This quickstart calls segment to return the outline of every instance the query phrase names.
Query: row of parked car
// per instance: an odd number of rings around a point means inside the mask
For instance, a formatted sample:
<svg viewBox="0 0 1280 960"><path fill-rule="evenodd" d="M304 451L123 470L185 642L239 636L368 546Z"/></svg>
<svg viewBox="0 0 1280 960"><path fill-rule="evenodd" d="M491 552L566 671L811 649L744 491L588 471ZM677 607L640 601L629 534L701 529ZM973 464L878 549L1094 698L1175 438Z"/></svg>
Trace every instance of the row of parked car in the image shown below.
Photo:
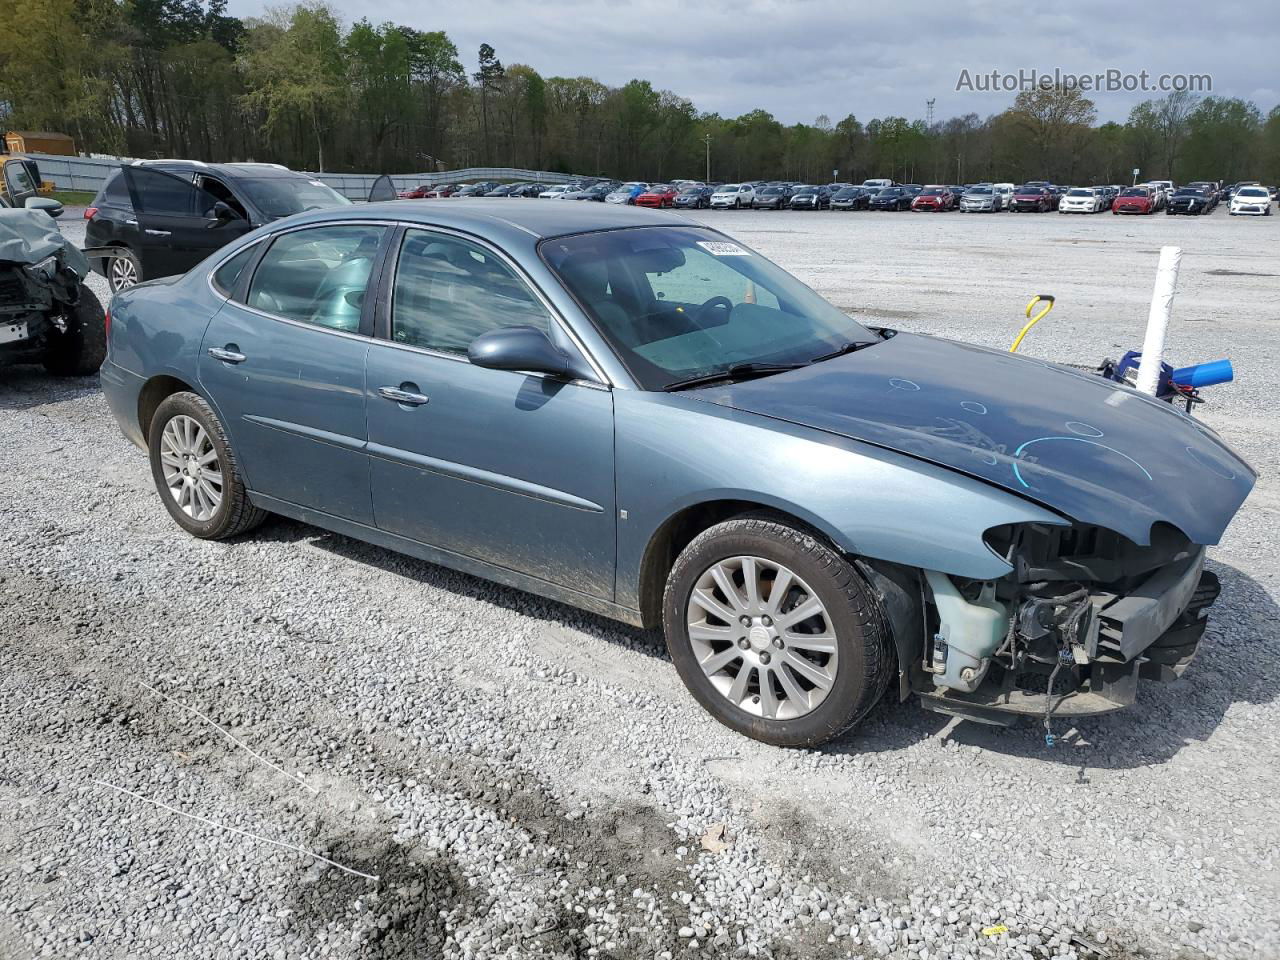
<svg viewBox="0 0 1280 960"><path fill-rule="evenodd" d="M1142 214L1156 213L1198 215L1212 212L1220 203L1227 203L1230 214L1268 215L1277 190L1250 180L1229 185L1216 181L1197 181L1180 187L1165 179L1136 185L1064 186L1049 182L950 184L898 184L886 179L871 179L859 185L838 182L821 185L784 181L767 181L719 184L683 180L661 183L592 180L553 185L535 182L507 184L488 182L420 187L400 194L402 198L471 197L517 197L586 200L660 208L792 210L887 210L891 211L1032 212Z"/></svg>

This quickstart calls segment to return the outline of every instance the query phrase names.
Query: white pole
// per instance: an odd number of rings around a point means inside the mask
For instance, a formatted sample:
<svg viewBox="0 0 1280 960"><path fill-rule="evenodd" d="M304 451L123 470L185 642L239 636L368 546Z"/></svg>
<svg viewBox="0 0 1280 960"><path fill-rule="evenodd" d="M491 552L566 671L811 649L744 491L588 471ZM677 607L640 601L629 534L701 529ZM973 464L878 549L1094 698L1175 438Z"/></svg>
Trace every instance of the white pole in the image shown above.
<svg viewBox="0 0 1280 960"><path fill-rule="evenodd" d="M1154 396L1157 392L1166 332L1171 316L1172 308L1182 251L1180 247L1166 246L1161 248L1160 256L1136 384L1136 389Z"/></svg>

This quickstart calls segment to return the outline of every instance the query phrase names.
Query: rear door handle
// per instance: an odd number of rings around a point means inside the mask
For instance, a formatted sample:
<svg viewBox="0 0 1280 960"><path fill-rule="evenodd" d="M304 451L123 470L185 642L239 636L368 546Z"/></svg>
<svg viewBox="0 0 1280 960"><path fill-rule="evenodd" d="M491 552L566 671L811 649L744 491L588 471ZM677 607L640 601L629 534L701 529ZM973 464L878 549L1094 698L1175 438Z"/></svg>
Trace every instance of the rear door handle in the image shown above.
<svg viewBox="0 0 1280 960"><path fill-rule="evenodd" d="M233 350L214 347L208 348L208 354L215 359L228 363L237 364L246 360L246 356Z"/></svg>
<svg viewBox="0 0 1280 960"><path fill-rule="evenodd" d="M383 386L378 388L379 394L384 398L404 405L417 406L429 403L429 396L392 386Z"/></svg>
<svg viewBox="0 0 1280 960"><path fill-rule="evenodd" d="M144 232L148 235L153 236L171 236L171 231L146 228Z"/></svg>

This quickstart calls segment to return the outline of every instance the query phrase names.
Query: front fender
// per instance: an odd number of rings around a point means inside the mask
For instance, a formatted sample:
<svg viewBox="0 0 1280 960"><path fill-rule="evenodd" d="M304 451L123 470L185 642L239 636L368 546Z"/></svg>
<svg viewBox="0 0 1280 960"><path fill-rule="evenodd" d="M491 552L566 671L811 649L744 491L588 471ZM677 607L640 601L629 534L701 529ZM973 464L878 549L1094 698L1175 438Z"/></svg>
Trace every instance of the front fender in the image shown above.
<svg viewBox="0 0 1280 960"><path fill-rule="evenodd" d="M752 502L790 514L821 531L846 553L976 579L997 579L1012 568L984 544L983 532L997 525L1034 522L1066 526L1064 517L984 482L902 454L798 425L790 424L673 394L615 391L617 504L627 518L619 521L617 597L620 604L637 607L644 552L667 519L695 504L729 500Z"/></svg>

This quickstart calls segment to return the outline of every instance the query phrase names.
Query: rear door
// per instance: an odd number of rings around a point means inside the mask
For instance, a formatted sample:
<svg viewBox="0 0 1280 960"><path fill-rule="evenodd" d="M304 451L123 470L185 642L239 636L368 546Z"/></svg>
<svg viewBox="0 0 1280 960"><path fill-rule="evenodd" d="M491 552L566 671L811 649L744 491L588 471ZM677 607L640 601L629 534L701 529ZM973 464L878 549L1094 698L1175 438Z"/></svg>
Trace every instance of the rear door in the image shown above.
<svg viewBox="0 0 1280 960"><path fill-rule="evenodd" d="M372 304L365 294L380 261L382 245L391 228L384 224L340 221L286 231L271 239L251 275L231 283L230 298L211 320L205 334L199 365L200 379L226 425L251 490L260 495L366 525L372 524L366 445L364 378L372 324Z"/></svg>
<svg viewBox="0 0 1280 960"><path fill-rule="evenodd" d="M150 167L125 166L123 173L138 224L138 248L134 251L141 262L143 276L148 279L184 273L216 250L252 229L251 225L232 211L229 219L221 219L214 214L220 199L184 178Z"/></svg>

